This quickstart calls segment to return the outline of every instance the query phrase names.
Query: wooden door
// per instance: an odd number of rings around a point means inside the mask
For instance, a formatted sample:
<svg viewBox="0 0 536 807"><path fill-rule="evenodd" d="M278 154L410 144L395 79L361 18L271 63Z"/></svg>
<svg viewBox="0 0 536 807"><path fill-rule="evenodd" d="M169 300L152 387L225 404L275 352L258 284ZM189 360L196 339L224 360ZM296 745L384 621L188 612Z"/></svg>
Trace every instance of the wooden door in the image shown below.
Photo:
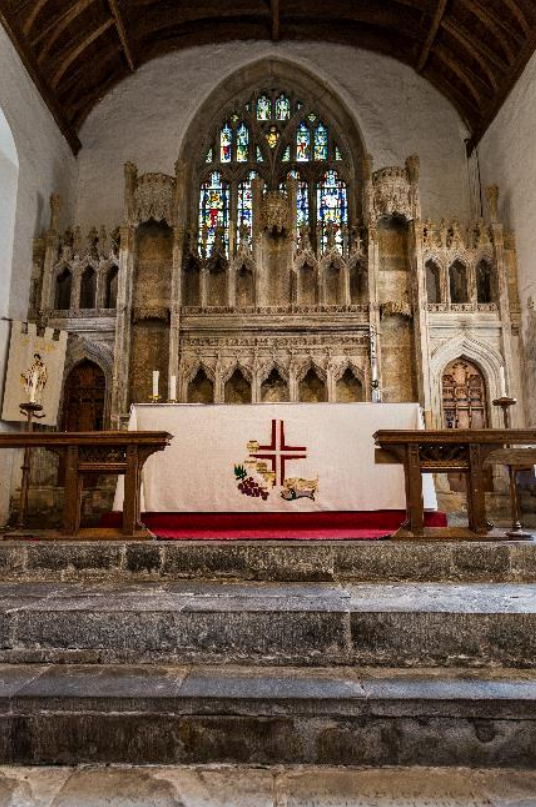
<svg viewBox="0 0 536 807"><path fill-rule="evenodd" d="M98 431L103 429L104 423L105 394L105 377L103 371L94 363L88 360L84 360L73 368L67 379L64 394L63 417L63 430L69 432L92 431Z"/></svg>
<svg viewBox="0 0 536 807"><path fill-rule="evenodd" d="M449 364L444 371L442 380L443 410L444 427L458 429L483 429L489 427L487 397L485 380L480 370L472 363L463 359L457 359ZM463 474L448 474L451 490L459 492L465 491L465 480ZM493 489L493 485L491 469L485 472L485 489L490 493Z"/></svg>

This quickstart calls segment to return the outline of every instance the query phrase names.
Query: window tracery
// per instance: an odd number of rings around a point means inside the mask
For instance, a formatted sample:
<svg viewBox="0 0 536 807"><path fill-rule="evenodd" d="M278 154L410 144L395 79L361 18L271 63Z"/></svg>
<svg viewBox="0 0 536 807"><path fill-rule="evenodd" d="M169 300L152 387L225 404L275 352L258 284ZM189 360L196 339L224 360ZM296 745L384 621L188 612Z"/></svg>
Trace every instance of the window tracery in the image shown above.
<svg viewBox="0 0 536 807"><path fill-rule="evenodd" d="M198 195L198 241L201 253L210 256L216 242L216 231L220 228L227 256L230 243L239 244L241 226L246 224L249 244L252 237L253 213L252 178L257 177L264 181L263 191L284 190L287 178L297 179L296 219L297 229L308 227L313 247L322 251L333 246L342 247L343 233L349 221L348 198L353 178L348 155L341 149L343 136L335 131L335 124L319 109L281 88L263 90L225 110L209 142L204 144ZM232 227L234 238L229 238Z"/></svg>

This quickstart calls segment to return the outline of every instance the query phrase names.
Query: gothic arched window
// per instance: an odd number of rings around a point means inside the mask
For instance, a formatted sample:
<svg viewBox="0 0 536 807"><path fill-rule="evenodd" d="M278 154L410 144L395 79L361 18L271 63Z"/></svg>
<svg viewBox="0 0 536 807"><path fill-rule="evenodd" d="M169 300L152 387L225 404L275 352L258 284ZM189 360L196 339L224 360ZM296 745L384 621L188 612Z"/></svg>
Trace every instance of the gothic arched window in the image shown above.
<svg viewBox="0 0 536 807"><path fill-rule="evenodd" d="M200 250L207 256L211 255L218 233L227 253L232 245L238 245L245 230L251 241L253 218L254 178L261 180L262 191L284 190L287 179L297 180L297 228L308 227L313 248L323 250L332 245L342 246L346 227L355 217L355 211L349 214L349 199L355 195L350 156L342 146L345 142L344 135L317 105L281 88L256 93L226 109L210 136L204 143L199 173L199 194L197 199L198 239Z"/></svg>

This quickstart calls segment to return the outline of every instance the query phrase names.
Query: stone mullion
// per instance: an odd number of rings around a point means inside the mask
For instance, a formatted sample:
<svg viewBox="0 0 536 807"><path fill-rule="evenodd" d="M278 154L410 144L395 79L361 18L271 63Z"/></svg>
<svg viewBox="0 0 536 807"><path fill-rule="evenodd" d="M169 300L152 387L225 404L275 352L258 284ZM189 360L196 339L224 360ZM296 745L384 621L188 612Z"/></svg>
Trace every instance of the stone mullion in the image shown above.
<svg viewBox="0 0 536 807"><path fill-rule="evenodd" d="M83 273L87 267L78 265L72 274L72 282L70 302L70 306L71 310L80 310L80 302L81 288Z"/></svg>
<svg viewBox="0 0 536 807"><path fill-rule="evenodd" d="M180 346L181 309L182 301L182 266L184 254L184 234L181 227L174 227L173 250L173 256L171 286L170 317L169 336L169 349L168 380L173 376L178 377L179 372Z"/></svg>

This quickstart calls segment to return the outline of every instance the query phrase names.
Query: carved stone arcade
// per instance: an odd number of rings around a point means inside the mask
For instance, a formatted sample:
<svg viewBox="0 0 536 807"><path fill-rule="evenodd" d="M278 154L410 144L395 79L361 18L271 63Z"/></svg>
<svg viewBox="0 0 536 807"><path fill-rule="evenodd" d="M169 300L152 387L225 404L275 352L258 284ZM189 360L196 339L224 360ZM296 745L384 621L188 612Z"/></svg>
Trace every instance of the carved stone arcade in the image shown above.
<svg viewBox="0 0 536 807"><path fill-rule="evenodd" d="M133 163L126 164L124 219L117 231L93 230L84 238L78 227L64 234L58 233L59 198L51 198L51 227L35 244L29 317L41 324L70 331L70 352L82 356L100 353L107 378L107 412L115 425L133 400L148 400L152 369L159 369L164 400L170 375L177 375L179 401L327 401L372 400L372 363L385 401L421 401L429 426L444 423L442 382L445 366L460 357L479 367L489 401L500 394L500 367L505 369L508 393L521 399L519 326L520 320L514 241L497 220L497 189L488 190L491 220L478 219L465 229L458 221L420 221L419 159L411 156L404 166L373 171L371 158L365 159L361 202L362 220L349 222L337 244L329 228L323 248L313 248L308 227L296 228L295 181L290 179L283 190L264 192L261 179L253 181L253 231L250 243L243 230L227 247L218 233L211 248L189 228L185 164L177 161L175 175L139 174ZM514 426L523 424L523 406L518 406ZM490 411L491 425L500 425L498 413Z"/></svg>

